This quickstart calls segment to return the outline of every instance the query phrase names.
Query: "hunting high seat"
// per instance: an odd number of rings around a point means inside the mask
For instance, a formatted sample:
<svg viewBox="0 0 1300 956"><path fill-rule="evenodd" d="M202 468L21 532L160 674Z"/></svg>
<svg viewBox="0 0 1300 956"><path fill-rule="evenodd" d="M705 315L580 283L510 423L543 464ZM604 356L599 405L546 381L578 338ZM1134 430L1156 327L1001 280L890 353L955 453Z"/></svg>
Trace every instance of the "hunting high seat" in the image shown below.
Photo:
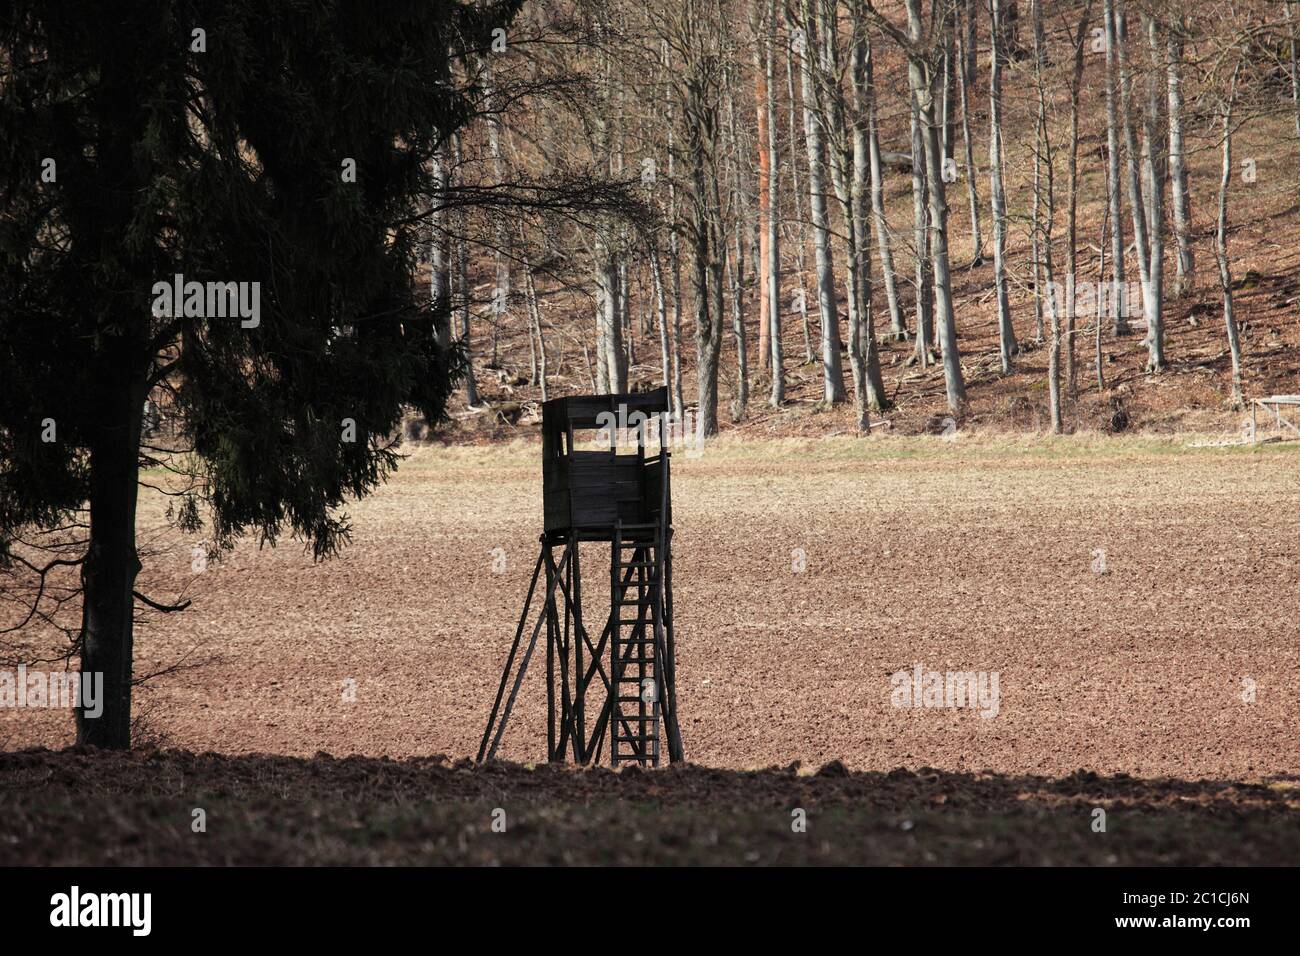
<svg viewBox="0 0 1300 956"><path fill-rule="evenodd" d="M659 764L661 724L670 760L684 759L676 714L671 553L671 492L667 388L647 393L557 398L543 405L542 437L544 528L537 564L478 754L480 761L494 758L542 627L546 627L546 676L548 703L548 761L563 761L568 753L579 763L598 762L608 735L610 763ZM584 626L582 543L610 543L608 616L597 639ZM526 646L521 643L542 568L546 568L544 604ZM657 450L647 455L647 440L657 428ZM620 454L620 443L635 449Z"/></svg>

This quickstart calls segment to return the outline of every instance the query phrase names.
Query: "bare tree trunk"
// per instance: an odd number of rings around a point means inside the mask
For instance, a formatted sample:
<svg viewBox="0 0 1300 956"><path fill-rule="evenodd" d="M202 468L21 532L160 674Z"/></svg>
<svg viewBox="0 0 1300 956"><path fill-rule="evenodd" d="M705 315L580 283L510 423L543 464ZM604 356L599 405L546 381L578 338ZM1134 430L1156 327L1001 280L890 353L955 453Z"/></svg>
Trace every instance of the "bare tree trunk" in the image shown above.
<svg viewBox="0 0 1300 956"><path fill-rule="evenodd" d="M915 92L909 92L911 127L912 161L911 167L914 223L913 239L915 258L915 294L916 322L915 357L923 369L930 364L933 323L932 281L928 254L929 236L925 151L918 101Z"/></svg>
<svg viewBox="0 0 1300 956"><path fill-rule="evenodd" d="M460 314L460 338L466 357L465 389L467 406L475 406L480 404L474 371L471 335L471 321L469 271L466 232L467 213L462 209L458 217L456 244L458 291L458 306ZM462 160L460 136L455 134L452 139L453 157L455 165L458 169Z"/></svg>
<svg viewBox="0 0 1300 956"><path fill-rule="evenodd" d="M699 0L684 0L676 21L685 62L681 66L687 156L690 163L690 214L689 231L692 244L698 391L697 432L700 439L718 433L718 378L724 307L721 259L725 252L722 235L719 154L721 33L722 27Z"/></svg>
<svg viewBox="0 0 1300 956"><path fill-rule="evenodd" d="M1032 187L1032 199L1030 241L1031 251L1029 264L1031 279L1030 284L1033 290L1033 298L1035 321L1035 344L1041 344L1044 339L1044 312L1041 239L1042 225L1042 167L1036 138ZM1038 121L1036 117L1035 134L1038 137Z"/></svg>
<svg viewBox="0 0 1300 956"><path fill-rule="evenodd" d="M681 360L682 348L682 320L683 316L681 270L681 263L678 234L678 196L676 182L675 155L675 110L671 92L665 94L664 104L667 128L667 164L669 191L668 252L672 281L673 325L671 338L672 382L671 390L674 416L679 423L684 420L684 392ZM666 72L669 64L668 44L665 40L662 50L662 62Z"/></svg>
<svg viewBox="0 0 1300 956"><path fill-rule="evenodd" d="M860 223L855 215L854 207L856 179L853 150L841 83L840 51L836 31L838 0L815 0L817 34L821 40L816 75L817 111L821 128L825 135L829 160L829 170L844 225L844 235L848 316L848 349L858 432L869 432L866 360L862 327L864 298L862 287Z"/></svg>
<svg viewBox="0 0 1300 956"><path fill-rule="evenodd" d="M705 209L699 212L700 219L695 225L693 283L696 308L696 334L698 387L697 408L697 435L702 438L717 434L718 369L722 331L722 311L721 278L718 267L720 235L714 224L712 210ZM703 171L695 173L695 185L706 203L709 195L708 181ZM704 159L692 163L704 167Z"/></svg>
<svg viewBox="0 0 1300 956"><path fill-rule="evenodd" d="M927 62L914 55L909 55L909 80L918 104L924 142L930 234L930 256L933 265L936 325L940 340L947 400L950 411L958 415L965 410L966 396L956 338L955 317L953 313L947 232L947 207L942 170L943 159L936 118L932 60ZM914 48L919 50L924 33L920 0L907 0L908 36Z"/></svg>
<svg viewBox="0 0 1300 956"><path fill-rule="evenodd" d="M1164 369L1163 284L1164 222L1163 197L1165 180L1160 153L1159 121L1162 102L1165 98L1160 95L1159 73L1164 65L1165 50L1159 39L1157 21L1151 15L1144 15L1150 54L1150 67L1147 84L1148 100L1144 126L1145 158L1145 178L1150 187L1146 199L1149 230L1149 266L1150 302L1146 303L1149 327L1147 371L1157 373Z"/></svg>
<svg viewBox="0 0 1300 956"><path fill-rule="evenodd" d="M598 311L600 333L598 339L598 360L606 367L603 382L610 393L622 394L627 392L627 368L623 351L623 312L621 304L623 296L619 262L601 243L598 255L597 271Z"/></svg>
<svg viewBox="0 0 1300 956"><path fill-rule="evenodd" d="M792 179L792 193L795 206L794 221L797 227L796 256L796 268L799 279L797 289L796 305L801 317L805 352L805 364L812 364L815 360L811 339L807 307L806 280L807 225L802 208L802 188L799 177L799 164L793 157L789 165ZM789 106L788 114L790 147L793 155L797 150L799 140L796 121L797 107L796 89L794 81L794 30L792 26L790 42L787 47L786 69Z"/></svg>
<svg viewBox="0 0 1300 956"><path fill-rule="evenodd" d="M1099 239L1099 254L1097 280L1097 286L1099 294L1097 298L1094 334L1095 367L1098 392L1104 392L1106 388L1102 344L1102 333L1105 317L1105 297L1102 293L1105 276L1107 231L1110 224L1110 213L1109 206L1104 210Z"/></svg>
<svg viewBox="0 0 1300 956"><path fill-rule="evenodd" d="M922 122L921 129L923 136L923 154L929 161L924 146L929 141L928 130L932 123L936 131L936 137L941 137L943 129L942 121L936 110L942 99L942 87L943 74L937 69L930 69L927 61L927 68L930 80L931 91L932 117ZM930 185L930 173L927 165L926 189L927 201L928 245L927 250L932 288L936 272L933 260L934 228L934 219L929 207ZM941 325L936 310L932 315L932 324L933 338L931 344L933 352L938 356L941 352ZM942 147L939 156L939 180L944 191L946 211L946 182L943 177L948 158ZM938 298L937 294L932 296L932 304L937 305ZM945 232L945 245L947 241Z"/></svg>
<svg viewBox="0 0 1300 956"><path fill-rule="evenodd" d="M731 290L731 305L733 333L735 337L737 350L737 382L736 403L738 415L742 414L748 403L748 364L746 334L742 299L743 293L742 258L741 254L739 232L737 232L731 252L727 259L728 282Z"/></svg>
<svg viewBox="0 0 1300 956"><path fill-rule="evenodd" d="M672 389L675 412L678 422L684 419L684 393L682 361L682 324L683 314L681 284L680 258L675 247L672 256L673 286L673 333L672 338L673 382Z"/></svg>
<svg viewBox="0 0 1300 956"><path fill-rule="evenodd" d="M1107 189L1112 255L1112 285L1109 299L1112 312L1114 335L1119 336L1128 335L1129 329L1124 303L1125 270L1124 255L1125 246L1122 212L1122 199L1120 165L1120 139L1116 89L1118 35L1112 0L1104 0L1104 16L1106 51L1105 56L1105 91L1107 126Z"/></svg>
<svg viewBox="0 0 1300 956"><path fill-rule="evenodd" d="M825 150L821 127L815 114L815 90L812 57L818 38L814 37L815 25L811 12L811 0L803 0L803 27L805 31L805 50L801 58L801 68L804 122L808 161L810 206L814 235L814 245L819 307L822 330L823 397L826 404L837 404L845 399L840 352L841 348L833 276L833 257L830 240L825 178Z"/></svg>
<svg viewBox="0 0 1300 956"><path fill-rule="evenodd" d="M965 34L964 40L965 58L964 66L969 87L969 93L974 93L978 87L978 36L976 20L976 0L964 0L964 15L963 19Z"/></svg>
<svg viewBox="0 0 1300 956"><path fill-rule="evenodd" d="M957 27L957 7L950 3L942 12L943 22L943 45L941 83L940 113L942 144L942 155L941 170L946 162L955 159L956 139L956 107L958 75L961 72L957 60L955 46ZM936 5L935 15L939 15L942 5Z"/></svg>
<svg viewBox="0 0 1300 956"><path fill-rule="evenodd" d="M666 300L661 261L658 249L652 246L649 252L652 284L655 298L655 306L659 332L663 386L671 391L672 383L672 361L667 317Z"/></svg>
<svg viewBox="0 0 1300 956"><path fill-rule="evenodd" d="M1040 281L1047 289L1052 277L1046 270L1046 253L1043 246L1045 208L1042 200L1041 163L1041 150L1036 146L1036 162L1035 166L1033 226L1034 241L1033 245L1036 329L1036 342L1040 344L1045 340L1044 321L1046 306L1051 303L1042 293ZM1036 81L1039 70L1046 68L1046 47L1040 10L1035 4L1040 0L1029 0L1031 12L1031 30L1034 35L1033 44L1033 57ZM1046 123L1045 118L1040 117L1036 123L1036 137L1039 137L1037 122Z"/></svg>
<svg viewBox="0 0 1300 956"><path fill-rule="evenodd" d="M499 336L501 326L507 321L510 291L510 268L506 253L509 241L509 234L504 219L498 214L494 214L495 262L495 282L492 299L491 318L491 367L496 368L499 363ZM484 78L484 98L487 115L488 144L495 182L505 182L500 139L501 126L499 114L490 106L493 94L493 79L490 58L484 57L481 62Z"/></svg>
<svg viewBox="0 0 1300 956"><path fill-rule="evenodd" d="M728 89L726 99L729 126L730 156L732 223L733 242L728 264L729 282L731 290L732 322L737 351L737 374L736 411L739 418L747 407L749 395L747 342L744 315L744 259L742 234L746 231L745 225L749 218L742 186L739 165L741 154L731 74L729 70L724 72Z"/></svg>
<svg viewBox="0 0 1300 956"><path fill-rule="evenodd" d="M532 322L532 304L528 301L529 325L530 369L529 384L534 387L538 385L538 379L539 371L536 339ZM527 300L527 287L524 294ZM527 286L527 277L525 285Z"/></svg>
<svg viewBox="0 0 1300 956"><path fill-rule="evenodd" d="M536 337L537 375L535 384L540 384L541 400L545 403L549 398L547 371L547 360L539 305L534 276L531 267L527 267L525 273L527 303L532 324L532 332Z"/></svg>
<svg viewBox="0 0 1300 956"><path fill-rule="evenodd" d="M1035 144L1035 164L1045 169L1045 192L1042 198L1044 210L1043 238L1040 244L1043 254L1043 272L1046 293L1045 302L1050 321L1050 336L1048 362L1048 380L1051 426L1054 434L1061 434L1063 426L1061 403L1060 360L1061 320L1053 262L1054 188L1054 156L1047 116L1044 42L1041 17L1041 0L1031 0L1034 34L1035 81L1038 105ZM1064 299L1068 310L1073 297L1073 277L1066 275ZM1038 289L1038 296L1043 299L1044 289ZM1041 185L1044 179L1036 176L1036 183Z"/></svg>
<svg viewBox="0 0 1300 956"><path fill-rule="evenodd" d="M785 401L782 325L780 244L780 162L778 142L775 79L775 51L776 17L774 0L767 0L765 20L767 34L764 43L764 110L766 117L766 139L767 163L769 170L767 204L768 209L766 255L766 297L768 305L771 381L771 405L779 408Z"/></svg>
<svg viewBox="0 0 1300 956"><path fill-rule="evenodd" d="M768 93L769 76L770 36L766 34L769 19L764 11L760 21L760 4L755 0L752 6L751 27L754 42L753 51L757 129L755 148L757 155L757 199L759 239L758 266L759 336L758 347L760 368L767 368L770 360L771 311L779 306L770 296L770 277L771 259L769 249L771 238L772 200L771 181L774 170L771 164ZM767 0L766 7L770 9L775 0Z"/></svg>
<svg viewBox="0 0 1300 956"><path fill-rule="evenodd" d="M584 361L588 374L588 379L592 390L598 394L604 391L600 387L594 372L589 350L585 341L581 341L581 346L583 353Z"/></svg>
<svg viewBox="0 0 1300 956"><path fill-rule="evenodd" d="M906 324L899 297L890 236L891 230L885 212L883 172L878 134L873 55L870 36L864 30L862 42L865 48L866 82L869 88L867 107L872 208L883 281L890 315L890 338L896 341L905 341L907 336Z"/></svg>
<svg viewBox="0 0 1300 956"><path fill-rule="evenodd" d="M619 280L618 289L618 314L622 329L622 346L617 353L620 369L620 377L624 390L631 391L629 383L630 368L636 363L635 350L635 326L632 321L630 305L631 299L631 284L629 280L628 256L623 254L619 256L618 273Z"/></svg>
<svg viewBox="0 0 1300 956"><path fill-rule="evenodd" d="M852 96L852 136L853 174L851 186L851 207L854 242L854 270L857 276L858 350L862 358L865 408L861 409L861 429L870 432L869 409L883 409L887 401L881 373L874 321L874 298L872 285L868 196L870 189L870 103L874 95L868 76L869 51L866 27L860 8L861 0L853 0L853 24L851 58Z"/></svg>
<svg viewBox="0 0 1300 956"><path fill-rule="evenodd" d="M967 190L972 233L972 265L977 266L983 263L983 241L980 218L977 179L970 116L969 80L966 70L967 59L964 53L964 40L959 40L957 61L960 68L958 72L958 87L962 118L961 122L967 175Z"/></svg>
<svg viewBox="0 0 1300 956"><path fill-rule="evenodd" d="M1174 296L1180 298L1189 293L1192 282L1194 261L1190 238L1191 218L1187 168L1184 149L1182 75L1185 27L1185 17L1179 16L1170 24L1167 45L1167 61L1169 169L1175 236L1178 251Z"/></svg>
<svg viewBox="0 0 1300 956"><path fill-rule="evenodd" d="M1148 348L1152 348L1150 331L1158 320L1159 304L1155 291L1148 227L1148 218L1138 166L1139 153L1134 128L1132 113L1132 80L1126 48L1127 34L1124 14L1120 0L1113 0L1116 32L1115 46L1117 59L1121 107L1121 122L1126 153L1127 178L1136 250L1142 288L1143 309L1149 325Z"/></svg>
<svg viewBox="0 0 1300 956"><path fill-rule="evenodd" d="M1007 215L1003 173L1001 94L1001 80L1002 60L1000 44L1002 14L1001 9L1002 0L991 0L992 16L990 34L992 44L989 100L990 104L990 182L994 237L994 266L999 334L999 349L1002 372L1006 374L1012 370L1012 357L1018 352L1009 304L1006 270Z"/></svg>
<svg viewBox="0 0 1300 956"><path fill-rule="evenodd" d="M1215 247L1223 299L1224 317L1231 355L1232 367L1232 406L1240 409L1244 404L1242 385L1241 352L1238 327L1235 318L1232 283L1227 241L1228 223L1228 195L1233 170L1231 149L1233 108L1241 66L1239 62L1233 74L1228 95L1221 109L1222 117L1222 168L1218 198L1218 210Z"/></svg>
<svg viewBox="0 0 1300 956"><path fill-rule="evenodd" d="M596 326L595 348L596 354L596 386L599 394L610 394L611 388L607 355L608 348L607 339L605 295L602 288L604 281L599 271L597 277L596 310L595 314Z"/></svg>
<svg viewBox="0 0 1300 956"><path fill-rule="evenodd" d="M1294 114L1297 137L1300 138L1300 67L1297 48L1298 43L1293 6L1297 0L1284 0L1283 9L1288 31L1290 79Z"/></svg>
<svg viewBox="0 0 1300 956"><path fill-rule="evenodd" d="M1076 329L1076 314L1074 290L1077 286L1077 219L1079 182L1078 163L1080 96L1084 64L1084 51L1091 19L1091 3L1084 7L1073 42L1074 48L1073 70L1069 84L1070 106L1070 132L1068 164L1067 255L1067 280L1072 295L1066 305L1065 356L1065 392L1072 400L1077 394L1076 351L1075 339Z"/></svg>
<svg viewBox="0 0 1300 956"><path fill-rule="evenodd" d="M442 207L449 176L444 145L435 153L433 161L434 211L430 218L430 307L435 319L435 339L441 348L447 347L450 342L451 278L451 261L448 233L446 227L447 212Z"/></svg>

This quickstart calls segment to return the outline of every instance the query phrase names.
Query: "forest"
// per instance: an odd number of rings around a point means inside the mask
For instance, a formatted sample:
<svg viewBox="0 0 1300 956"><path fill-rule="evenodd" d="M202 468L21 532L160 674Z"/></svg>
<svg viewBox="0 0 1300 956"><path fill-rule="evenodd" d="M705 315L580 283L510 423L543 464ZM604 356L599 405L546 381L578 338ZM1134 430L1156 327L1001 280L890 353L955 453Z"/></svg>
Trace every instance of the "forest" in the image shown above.
<svg viewBox="0 0 1300 956"><path fill-rule="evenodd" d="M500 39L501 54L460 64L482 89L482 122L455 137L440 159L452 189L480 190L516 175L531 183L574 172L626 191L620 209L576 219L571 211L455 211L431 224L430 296L447 298L474 365L464 384L465 417L514 426L554 394L670 388L677 415L692 409L701 436L762 419L770 431L808 430L800 409L833 413L811 430L869 432L874 422L914 431L970 421L1055 432L1126 427L1144 404L1157 421L1175 407L1240 410L1249 396L1293 390L1297 282L1266 265L1288 251L1271 228L1257 240L1250 226L1266 216L1284 230L1294 221L1298 113L1295 4L1246 0L1191 10L1177 3L1096 0L1087 3L821 0L689 3L556 3L525 9ZM1164 398L1159 377L1202 372L1195 385Z"/></svg>

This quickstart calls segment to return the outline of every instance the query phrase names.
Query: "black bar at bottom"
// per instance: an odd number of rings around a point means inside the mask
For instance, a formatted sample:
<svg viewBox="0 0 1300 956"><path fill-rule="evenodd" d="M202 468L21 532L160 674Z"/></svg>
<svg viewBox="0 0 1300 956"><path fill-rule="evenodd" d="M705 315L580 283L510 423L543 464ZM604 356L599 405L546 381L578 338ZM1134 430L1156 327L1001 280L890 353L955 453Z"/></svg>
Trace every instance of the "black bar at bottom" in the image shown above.
<svg viewBox="0 0 1300 956"><path fill-rule="evenodd" d="M505 940L496 927L540 926L564 898L591 899L617 881L620 893L673 901L659 912L668 932L675 924L696 940L719 933L733 946L751 935L766 942L783 928L808 943L808 932L849 931L858 939L964 940L989 944L1048 939L1037 934L1050 929L1069 941L1119 938L1184 940L1194 935L1227 947L1262 930L1271 936L1294 928L1292 869L795 869L514 869L109 869L9 869L0 870L0 903L6 943L78 932L85 940L140 937L148 913L148 937L168 942L274 940L302 943L376 942L395 928L472 931L486 928L489 936ZM69 925L75 885L79 923L96 911L125 925L86 927Z"/></svg>

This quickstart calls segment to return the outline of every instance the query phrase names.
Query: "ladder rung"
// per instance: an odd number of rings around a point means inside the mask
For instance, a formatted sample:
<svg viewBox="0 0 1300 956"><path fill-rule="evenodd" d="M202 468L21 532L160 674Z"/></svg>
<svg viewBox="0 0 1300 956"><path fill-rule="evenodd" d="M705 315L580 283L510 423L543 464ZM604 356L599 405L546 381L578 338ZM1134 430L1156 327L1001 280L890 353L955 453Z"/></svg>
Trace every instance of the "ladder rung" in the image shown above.
<svg viewBox="0 0 1300 956"><path fill-rule="evenodd" d="M630 743L646 743L657 742L658 739L657 735L619 735L615 738L617 742Z"/></svg>
<svg viewBox="0 0 1300 956"><path fill-rule="evenodd" d="M618 659L618 663L622 665L635 664L651 664L656 662L656 658L646 657L622 657Z"/></svg>

